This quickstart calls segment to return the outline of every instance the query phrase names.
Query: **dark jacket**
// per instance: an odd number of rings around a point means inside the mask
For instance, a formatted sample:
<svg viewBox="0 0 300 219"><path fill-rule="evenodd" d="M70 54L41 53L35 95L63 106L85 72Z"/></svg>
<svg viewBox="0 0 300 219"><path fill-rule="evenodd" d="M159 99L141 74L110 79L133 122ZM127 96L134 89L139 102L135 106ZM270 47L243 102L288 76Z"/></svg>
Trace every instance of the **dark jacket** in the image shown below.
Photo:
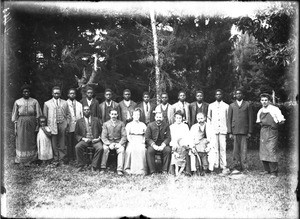
<svg viewBox="0 0 300 219"><path fill-rule="evenodd" d="M76 139L78 142L84 137L86 137L87 131L85 120L85 118L81 118L76 122L75 131L75 135ZM92 133L94 138L99 138L97 137L101 136L102 128L102 126L99 119L96 117L91 117L91 125Z"/></svg>
<svg viewBox="0 0 300 219"><path fill-rule="evenodd" d="M91 115L92 117L96 117L100 119L101 121L101 117L99 103L97 99L93 98L90 106ZM80 101L83 107L86 106L88 106L87 99L88 98L84 98Z"/></svg>
<svg viewBox="0 0 300 219"><path fill-rule="evenodd" d="M145 102L141 102L141 103L137 105L138 106L136 107L141 109L141 114L140 121L146 124L145 112L144 108L144 104L143 103ZM156 106L155 104L151 103L150 104L150 122L152 122L156 119L153 118L155 117L154 113Z"/></svg>
<svg viewBox="0 0 300 219"><path fill-rule="evenodd" d="M197 104L196 100L195 102L191 103L189 107L190 107L190 116L191 126L196 123L197 123L196 116ZM208 108L209 104L205 102L203 102L201 107L200 108L200 112L202 112L207 118Z"/></svg>
<svg viewBox="0 0 300 219"><path fill-rule="evenodd" d="M252 133L253 127L253 112L252 105L247 101L243 101L240 107L238 106L237 101L236 101L229 105L228 114L228 133L233 134L245 134Z"/></svg>
<svg viewBox="0 0 300 219"><path fill-rule="evenodd" d="M148 124L145 135L146 145L147 147L150 146L158 140L159 134L159 128L155 121ZM168 146L171 140L170 129L168 124L163 121L161 125L160 132L163 137L164 141L163 142Z"/></svg>
<svg viewBox="0 0 300 219"><path fill-rule="evenodd" d="M99 107L100 107L100 111L101 119L102 124L107 121L104 121L105 117L105 107L106 101L105 101L101 103ZM112 100L111 99L112 103L110 104L112 104L112 108L116 109L118 114L118 120L120 117L120 111L119 104Z"/></svg>

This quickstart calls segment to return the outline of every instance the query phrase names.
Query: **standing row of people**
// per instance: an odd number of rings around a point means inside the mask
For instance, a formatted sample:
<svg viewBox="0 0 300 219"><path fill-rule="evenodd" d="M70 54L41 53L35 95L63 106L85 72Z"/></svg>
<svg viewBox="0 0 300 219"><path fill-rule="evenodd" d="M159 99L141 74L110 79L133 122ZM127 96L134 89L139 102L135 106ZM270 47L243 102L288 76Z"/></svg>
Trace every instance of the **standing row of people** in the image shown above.
<svg viewBox="0 0 300 219"><path fill-rule="evenodd" d="M204 94L201 90L196 92L196 101L190 104L185 101L186 95L184 91L180 91L178 95L178 102L172 105L168 103L168 93L161 93L161 103L156 106L150 102L150 96L148 92L143 93L143 101L138 105L132 100L130 90L125 89L123 93L124 98L119 104L112 100L112 90L106 89L104 94L106 100L100 104L93 96L93 88L87 88L86 97L79 102L76 99L76 90L71 88L68 92L68 101L61 99L61 91L59 87L53 87L52 92L53 98L44 103L42 120L47 119L49 130L43 127L41 120L41 129L48 137L51 133L51 144L53 148L53 156L54 164L58 166L60 162L66 163L75 158L75 147L78 164L82 170L83 161L82 152L87 145L92 143L96 150L92 166L104 172L109 151L115 149L118 155L118 174L122 174L123 168L131 171L129 167L133 159L140 158L131 156L131 150L136 152L137 141L147 149L147 162L150 173L155 171L155 165L154 155L158 152L163 156L163 171L170 171L173 164L177 172L175 159L181 156L176 151L180 145L195 145L177 164L184 164L185 171L189 174L193 171L197 171L197 167L202 166L202 171L212 171L218 169L224 172L228 171L226 160L226 135L234 139L234 147L233 154L234 162L231 169L239 171L248 169L247 158L247 138L251 136L253 129L253 111L250 103L243 100L242 90L235 90L236 101L229 105L222 100L223 93L221 89L216 90L215 95L216 101L210 104L204 102ZM36 123L42 112L37 100L30 97L30 89L27 85L22 87L23 97L14 102L12 120L15 124L16 142L16 157L15 162L28 164L36 158L36 146L35 142ZM259 112L257 122L262 124L262 130L269 131L265 127L273 127L277 130L278 123L284 122L284 118L277 107L270 105L270 97L264 94L261 98L263 108ZM276 160L272 154L277 143L266 145L261 135L260 154L267 172L277 173ZM194 143L188 143L184 141L190 128L194 135L193 139ZM145 164L141 167L137 167L137 171L145 171ZM172 139L169 135L170 128L176 137ZM174 154L174 160L168 155L172 150ZM261 116L268 112L267 120ZM145 159L141 156L142 163L146 164ZM269 122L273 120L274 124L264 124ZM141 150L135 154L144 154ZM275 131L272 135L279 135ZM186 141L191 142L191 138ZM267 98L266 102L263 98Z"/></svg>

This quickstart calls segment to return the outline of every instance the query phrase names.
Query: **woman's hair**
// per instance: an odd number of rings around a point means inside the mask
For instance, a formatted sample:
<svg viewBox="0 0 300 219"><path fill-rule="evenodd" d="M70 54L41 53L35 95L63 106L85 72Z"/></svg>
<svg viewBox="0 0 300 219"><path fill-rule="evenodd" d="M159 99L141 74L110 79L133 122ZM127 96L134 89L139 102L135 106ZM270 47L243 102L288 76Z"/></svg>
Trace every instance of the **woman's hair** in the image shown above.
<svg viewBox="0 0 300 219"><path fill-rule="evenodd" d="M141 111L141 108L138 107L134 109L133 114L135 112L139 112L141 116L142 109Z"/></svg>
<svg viewBox="0 0 300 219"><path fill-rule="evenodd" d="M266 99L271 100L271 96L267 93L262 93L261 95L260 93L260 98L268 98Z"/></svg>
<svg viewBox="0 0 300 219"><path fill-rule="evenodd" d="M177 115L181 115L179 116L183 117L183 112L180 110L179 110L175 112L174 117Z"/></svg>

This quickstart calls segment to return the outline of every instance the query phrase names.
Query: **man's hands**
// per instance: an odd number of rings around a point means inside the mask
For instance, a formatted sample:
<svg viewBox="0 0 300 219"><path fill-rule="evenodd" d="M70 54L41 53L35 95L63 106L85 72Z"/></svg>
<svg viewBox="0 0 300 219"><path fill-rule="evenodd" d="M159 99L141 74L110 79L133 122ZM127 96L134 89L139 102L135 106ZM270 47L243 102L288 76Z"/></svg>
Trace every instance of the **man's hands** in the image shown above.
<svg viewBox="0 0 300 219"><path fill-rule="evenodd" d="M164 142L159 146L155 144L154 144L151 146L155 149L154 150L158 151L162 151L166 145Z"/></svg>
<svg viewBox="0 0 300 219"><path fill-rule="evenodd" d="M120 148L121 146L122 148L122 145L118 143L111 143L109 146L110 151L111 150L116 149L116 150Z"/></svg>
<svg viewBox="0 0 300 219"><path fill-rule="evenodd" d="M83 136L82 140L87 143L91 142L91 139L87 138L84 138Z"/></svg>

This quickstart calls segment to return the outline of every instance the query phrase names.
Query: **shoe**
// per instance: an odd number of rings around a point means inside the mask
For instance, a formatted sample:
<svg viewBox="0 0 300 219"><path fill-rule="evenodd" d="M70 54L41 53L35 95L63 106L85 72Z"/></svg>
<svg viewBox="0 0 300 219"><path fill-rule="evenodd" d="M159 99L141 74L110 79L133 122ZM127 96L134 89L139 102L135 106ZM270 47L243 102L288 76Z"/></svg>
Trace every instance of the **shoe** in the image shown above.
<svg viewBox="0 0 300 219"><path fill-rule="evenodd" d="M162 174L166 175L167 173L168 175L167 171L162 171Z"/></svg>
<svg viewBox="0 0 300 219"><path fill-rule="evenodd" d="M122 176L123 176L123 172L121 171L117 171L117 175Z"/></svg>
<svg viewBox="0 0 300 219"><path fill-rule="evenodd" d="M251 172L247 169L246 169L242 171L244 174L249 174Z"/></svg>
<svg viewBox="0 0 300 219"><path fill-rule="evenodd" d="M104 174L105 173L105 169L101 168L100 170L100 174Z"/></svg>
<svg viewBox="0 0 300 219"><path fill-rule="evenodd" d="M258 174L262 175L266 175L271 173L267 171L263 171Z"/></svg>
<svg viewBox="0 0 300 219"><path fill-rule="evenodd" d="M241 172L239 170L235 169L231 172L232 175L236 174L240 174Z"/></svg>
<svg viewBox="0 0 300 219"><path fill-rule="evenodd" d="M205 172L203 171L201 171L200 174L200 176L205 176Z"/></svg>
<svg viewBox="0 0 300 219"><path fill-rule="evenodd" d="M95 167L91 167L92 172L97 172L97 169Z"/></svg>
<svg viewBox="0 0 300 219"><path fill-rule="evenodd" d="M270 178L277 178L277 175L275 174L271 174Z"/></svg>
<svg viewBox="0 0 300 219"><path fill-rule="evenodd" d="M84 170L83 166L81 166L75 170L77 171L75 172L82 172Z"/></svg>
<svg viewBox="0 0 300 219"><path fill-rule="evenodd" d="M212 173L211 172L211 170L207 169L205 172L208 174Z"/></svg>

